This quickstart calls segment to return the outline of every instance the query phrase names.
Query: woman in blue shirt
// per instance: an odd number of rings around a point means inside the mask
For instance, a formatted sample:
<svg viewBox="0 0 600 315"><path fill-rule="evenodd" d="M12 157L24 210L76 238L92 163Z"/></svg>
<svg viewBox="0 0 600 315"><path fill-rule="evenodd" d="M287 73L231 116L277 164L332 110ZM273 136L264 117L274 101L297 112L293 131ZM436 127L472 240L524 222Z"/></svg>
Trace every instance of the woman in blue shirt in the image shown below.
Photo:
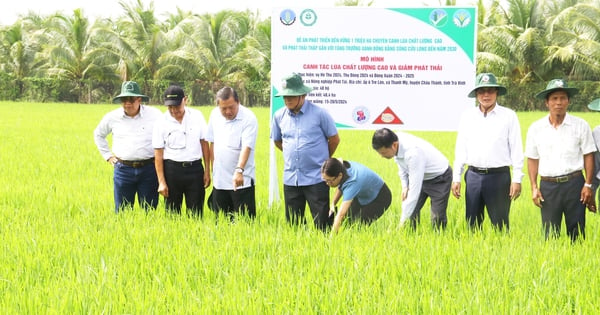
<svg viewBox="0 0 600 315"><path fill-rule="evenodd" d="M362 223L370 224L377 219L387 210L391 203L391 193L388 187L380 176L365 166L359 163L346 161L335 158L330 158L322 164L321 171L321 175L326 184L331 187L337 187L332 202L330 209L330 215L332 215L336 205L342 198L342 202L339 211L335 214L335 218L333 223L332 232L337 233L344 218L348 215L350 220L358 220Z"/></svg>

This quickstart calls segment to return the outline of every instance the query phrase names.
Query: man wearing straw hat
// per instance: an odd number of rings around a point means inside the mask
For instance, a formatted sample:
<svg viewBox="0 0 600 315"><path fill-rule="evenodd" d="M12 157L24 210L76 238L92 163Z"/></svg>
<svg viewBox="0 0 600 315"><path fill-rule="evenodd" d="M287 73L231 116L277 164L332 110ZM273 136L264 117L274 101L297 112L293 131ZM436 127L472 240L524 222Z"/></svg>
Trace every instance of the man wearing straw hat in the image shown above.
<svg viewBox="0 0 600 315"><path fill-rule="evenodd" d="M329 188L321 177L321 164L333 155L340 141L337 129L334 120L326 110L306 100L306 96L313 88L304 85L302 78L299 74L294 73L284 78L282 89L278 92L277 97L283 96L285 105L274 114L271 126L271 138L277 148L283 152L284 160L284 192L286 220L292 224L305 223L304 213L306 204L308 203L315 226L322 230L328 229L332 222L329 215Z"/></svg>
<svg viewBox="0 0 600 315"><path fill-rule="evenodd" d="M521 190L523 159L521 133L520 126L516 113L512 110L497 103L497 97L506 94L506 88L498 84L495 76L491 73L481 73L476 78L476 86L467 96L477 99L477 106L469 109L463 114L460 121L456 143L453 173L452 193L456 198L460 198L461 175L465 165L469 165L465 174L465 184L466 218L470 228L480 228L484 218L484 208L487 207L488 214L493 227L500 230L509 229L509 213L511 202L520 196Z"/></svg>
<svg viewBox="0 0 600 315"><path fill-rule="evenodd" d="M594 167L593 154L596 150L591 130L587 122L581 118L569 115L567 111L571 97L579 92L576 88L569 87L563 79L554 79L548 83L546 89L536 94L536 98L544 101L550 114L532 123L527 133L525 154L528 159L528 172L532 190L532 198L535 205L541 208L542 221L546 238L559 235L563 214L568 234L573 242L580 236L585 239L585 211L587 206L594 212L592 189L592 180ZM537 180L540 175L539 187ZM581 172L585 169L585 176Z"/></svg>
<svg viewBox="0 0 600 315"><path fill-rule="evenodd" d="M139 85L132 81L122 82L121 93L113 99L113 103L121 103L122 108L116 109L105 115L94 131L95 142L102 157L114 167L114 191L115 213L126 207L132 207L137 193L139 205L147 210L156 208L158 201L158 184L156 172L154 166L154 152L152 146L152 135L154 124L162 114L158 109L141 104L142 101L148 102L148 96L141 94ZM110 148L106 137L112 133L112 151Z"/></svg>

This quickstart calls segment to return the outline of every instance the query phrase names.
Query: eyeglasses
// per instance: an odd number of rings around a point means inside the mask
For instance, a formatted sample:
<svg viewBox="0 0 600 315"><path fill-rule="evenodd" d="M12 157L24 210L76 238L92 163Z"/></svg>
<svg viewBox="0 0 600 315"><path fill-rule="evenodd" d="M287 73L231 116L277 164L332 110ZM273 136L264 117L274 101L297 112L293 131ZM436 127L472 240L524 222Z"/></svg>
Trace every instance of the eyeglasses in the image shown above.
<svg viewBox="0 0 600 315"><path fill-rule="evenodd" d="M329 178L323 177L322 178L325 182L325 183L329 184L333 184L341 174L337 174L339 175L333 178Z"/></svg>
<svg viewBox="0 0 600 315"><path fill-rule="evenodd" d="M171 149L178 150L182 150L186 148L186 137L187 133L184 131L179 130L175 130L168 133L166 141L166 145Z"/></svg>
<svg viewBox="0 0 600 315"><path fill-rule="evenodd" d="M130 96L128 97L122 97L121 99L122 103L128 103L132 104L136 101L137 97Z"/></svg>

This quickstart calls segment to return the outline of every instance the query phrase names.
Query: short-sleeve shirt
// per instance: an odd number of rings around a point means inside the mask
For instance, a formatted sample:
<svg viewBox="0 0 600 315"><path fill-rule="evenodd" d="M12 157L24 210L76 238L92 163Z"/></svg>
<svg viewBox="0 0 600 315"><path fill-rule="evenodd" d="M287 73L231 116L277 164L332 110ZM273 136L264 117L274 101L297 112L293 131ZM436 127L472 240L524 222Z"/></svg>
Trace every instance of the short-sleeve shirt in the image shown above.
<svg viewBox="0 0 600 315"><path fill-rule="evenodd" d="M251 149L248 159L244 167L243 178L244 176L244 184L240 188L251 187L251 182L255 177L255 149L258 127L257 119L254 113L249 109L240 104L238 108L238 112L235 118L231 120L227 120L222 114L218 106L214 108L210 115L208 125L208 130L206 140L214 143L213 182L214 188L224 190L233 190L232 176L234 171L237 166L239 157L243 148L247 147Z"/></svg>
<svg viewBox="0 0 600 315"><path fill-rule="evenodd" d="M284 184L290 186L305 186L312 185L322 182L320 170L321 164L329 158L328 138L334 136L338 133L334 120L326 110L307 101L306 100L301 109L298 113L294 113L285 107L281 108L274 114L271 125L271 140L276 141L282 141L282 148L284 159Z"/></svg>
<svg viewBox="0 0 600 315"><path fill-rule="evenodd" d="M342 200L345 201L351 200L356 198L360 205L366 205L372 202L378 195L384 183L383 179L373 171L360 163L352 161L348 161L350 164L350 168L346 169L347 173L349 177L338 187L342 192Z"/></svg>
<svg viewBox="0 0 600 315"><path fill-rule="evenodd" d="M578 117L566 114L563 123L555 129L550 122L549 115L541 119L536 121L530 126L527 134L525 156L532 159L539 159L539 164L538 172L540 176L560 176L584 169L584 155L596 151L591 129L586 121Z"/></svg>
<svg viewBox="0 0 600 315"><path fill-rule="evenodd" d="M195 161L203 158L203 155L200 140L205 140L207 131L207 125L202 113L196 109L185 107L185 112L181 123L171 116L168 110L165 112L162 119L157 120L154 130L152 144L154 149L164 149L163 158L166 160L171 160L181 162Z"/></svg>

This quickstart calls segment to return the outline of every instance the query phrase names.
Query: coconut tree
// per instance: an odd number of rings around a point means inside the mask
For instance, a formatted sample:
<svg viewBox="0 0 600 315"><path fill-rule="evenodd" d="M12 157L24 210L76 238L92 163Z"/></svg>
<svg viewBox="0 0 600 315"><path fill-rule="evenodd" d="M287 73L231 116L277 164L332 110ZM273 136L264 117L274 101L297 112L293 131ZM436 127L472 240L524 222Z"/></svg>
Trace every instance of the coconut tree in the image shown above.
<svg viewBox="0 0 600 315"><path fill-rule="evenodd" d="M573 79L578 80L592 80L596 81L600 79L600 26L597 21L600 21L600 1L595 0L584 3L573 4L558 13L549 23L547 55L545 62L552 68L562 71Z"/></svg>
<svg viewBox="0 0 600 315"><path fill-rule="evenodd" d="M508 77L517 82L536 81L544 77L544 69L545 30L542 15L543 7L538 0L507 0L507 8L500 8L498 12L501 18L494 16L489 20L499 24L487 25L481 25L478 34L478 44L477 69L479 73L489 71Z"/></svg>
<svg viewBox="0 0 600 315"><path fill-rule="evenodd" d="M143 6L142 0L138 0L132 4L123 1L119 2L124 11L124 16L120 17L116 22L116 28L112 35L106 37L111 37L114 49L118 52L121 58L118 71L122 80L134 80L142 82L147 90L149 88L148 83L151 80L157 79L157 74L161 67L159 63L159 58L166 52L172 49L167 39L163 30L164 26L156 19L154 11L154 2L150 2L147 8Z"/></svg>
<svg viewBox="0 0 600 315"><path fill-rule="evenodd" d="M116 79L111 63L107 61L115 58L115 54L95 41L96 37L97 24L90 24L88 18L84 16L81 9L75 9L72 16L68 16L57 14L51 17L49 27L47 31L48 43L44 52L48 58L49 67L47 71L49 75L72 82L74 91L78 96L79 102L91 103L92 99L93 82L112 80Z"/></svg>
<svg viewBox="0 0 600 315"><path fill-rule="evenodd" d="M246 80L242 82L242 87L246 92L247 99L244 100L245 104L253 105L258 104L268 105L268 98L270 94L270 83L271 79L270 75L271 65L271 21L268 19L263 21L259 21L253 28L252 33L244 39L245 48L238 53L238 58L244 60L243 66Z"/></svg>
<svg viewBox="0 0 600 315"><path fill-rule="evenodd" d="M253 57L245 50L252 46L248 37L252 35L253 20L247 12L226 10L213 14L206 14L199 16L192 16L183 21L172 31L178 33L175 40L178 49L165 53L161 59L161 63L169 64L169 68L161 69L161 77L169 76L182 71L182 77L189 79L204 87L206 92L213 94L225 84L231 85L237 88L242 86L242 82L250 79L246 71Z"/></svg>
<svg viewBox="0 0 600 315"><path fill-rule="evenodd" d="M0 70L7 75L14 81L16 88L16 98L23 94L24 90L24 79L34 75L39 64L36 55L40 48L40 43L35 40L36 31L33 29L31 33L27 31L27 21L20 19L12 25L4 28L0 30Z"/></svg>

